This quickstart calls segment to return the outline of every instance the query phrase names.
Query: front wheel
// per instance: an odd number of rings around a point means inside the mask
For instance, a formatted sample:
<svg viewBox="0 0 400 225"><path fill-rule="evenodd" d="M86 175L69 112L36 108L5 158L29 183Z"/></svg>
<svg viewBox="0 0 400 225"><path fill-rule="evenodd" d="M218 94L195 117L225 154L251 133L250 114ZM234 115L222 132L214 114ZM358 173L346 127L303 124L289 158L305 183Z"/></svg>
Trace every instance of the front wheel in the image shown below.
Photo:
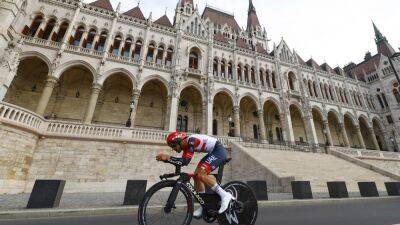
<svg viewBox="0 0 400 225"><path fill-rule="evenodd" d="M242 182L237 181L233 181L224 185L223 189L231 194L237 199L231 203L231 208L224 213L218 216L218 221L220 225L230 225L234 224L241 225L255 225L258 213L258 205L257 200L254 193L248 185Z"/></svg>
<svg viewBox="0 0 400 225"><path fill-rule="evenodd" d="M193 198L189 190L183 184L180 188L173 206L171 211L167 213L164 209L166 205L171 192L173 188L177 185L176 181L169 180L160 182L151 187L146 193L144 197L139 206L138 217L139 225L160 225L158 224L167 225L188 225L191 223L193 215L193 206L194 208Z"/></svg>

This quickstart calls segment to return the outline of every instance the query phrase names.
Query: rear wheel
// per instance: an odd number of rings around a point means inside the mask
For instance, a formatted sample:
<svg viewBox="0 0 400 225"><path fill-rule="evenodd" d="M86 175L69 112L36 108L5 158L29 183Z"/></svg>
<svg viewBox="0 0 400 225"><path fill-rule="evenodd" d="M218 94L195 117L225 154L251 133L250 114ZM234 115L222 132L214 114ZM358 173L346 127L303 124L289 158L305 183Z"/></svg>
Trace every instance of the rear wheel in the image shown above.
<svg viewBox="0 0 400 225"><path fill-rule="evenodd" d="M177 195L177 197L171 212L167 214L164 210L164 207L167 203L170 194L177 183L176 181L163 181L156 184L147 191L142 201L139 206L138 220L140 225L188 225L191 223L193 214L193 200L192 196L190 192L186 187L187 186L182 185Z"/></svg>
<svg viewBox="0 0 400 225"><path fill-rule="evenodd" d="M256 221L258 213L258 205L257 200L253 192L248 185L242 182L237 181L233 181L224 185L223 189L232 194L237 200L231 203L231 209L224 213L218 216L218 221L220 225L229 225L233 224L246 225L254 225Z"/></svg>

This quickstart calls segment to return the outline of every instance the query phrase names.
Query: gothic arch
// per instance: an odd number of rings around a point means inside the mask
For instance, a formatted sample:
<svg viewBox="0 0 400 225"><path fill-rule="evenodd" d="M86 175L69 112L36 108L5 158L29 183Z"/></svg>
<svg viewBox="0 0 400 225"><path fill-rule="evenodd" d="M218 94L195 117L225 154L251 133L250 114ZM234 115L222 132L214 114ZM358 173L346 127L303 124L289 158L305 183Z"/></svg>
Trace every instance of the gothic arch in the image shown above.
<svg viewBox="0 0 400 225"><path fill-rule="evenodd" d="M127 76L132 83L133 87L133 88L137 87L137 82L135 76L129 71L123 68L117 68L109 70L108 71L104 73L102 77L98 82L101 85L103 85L106 80L111 76L118 73L119 74L123 74Z"/></svg>
<svg viewBox="0 0 400 225"><path fill-rule="evenodd" d="M313 105L312 108L312 110L316 110L320 115L322 119L326 119L327 115L324 114L324 110L319 106L317 105Z"/></svg>
<svg viewBox="0 0 400 225"><path fill-rule="evenodd" d="M342 123L343 122L343 118L338 111L334 109L330 109L327 113L328 116L330 114L328 113L333 113L338 121L340 122L338 123Z"/></svg>
<svg viewBox="0 0 400 225"><path fill-rule="evenodd" d="M361 119L366 123L366 125L369 127L371 127L371 121L370 120L366 115L362 114L358 117L359 122Z"/></svg>
<svg viewBox="0 0 400 225"><path fill-rule="evenodd" d="M146 76L146 78L140 81L140 83L137 87L137 89L142 90L144 86L145 86L147 82L149 82L153 80L157 80L161 82L164 85L168 92L168 95L170 95L169 83L165 78L159 75L155 74L155 75Z"/></svg>
<svg viewBox="0 0 400 225"><path fill-rule="evenodd" d="M350 120L352 123L352 125L357 126L358 124L357 120L356 120L354 115L349 112L346 112L343 116L343 118L347 116Z"/></svg>
<svg viewBox="0 0 400 225"><path fill-rule="evenodd" d="M88 70L92 76L93 80L93 83L96 83L97 81L96 73L96 69L90 64L82 60L75 60L64 63L57 68L55 73L54 76L59 79L64 72L73 67L77 66L81 66L87 69L89 69Z"/></svg>
<svg viewBox="0 0 400 225"><path fill-rule="evenodd" d="M232 101L232 103L235 103L235 95L228 89L224 87L222 87L215 91L214 92L212 96L212 99L214 99L216 95L222 92L223 93L227 94L229 97L230 95L230 97Z"/></svg>
<svg viewBox="0 0 400 225"><path fill-rule="evenodd" d="M20 55L21 61L27 58L36 57L40 59L44 62L45 62L47 66L49 71L49 75L51 75L53 74L53 70L52 64L49 58L45 55L39 52L35 51L27 51L29 52L25 52L21 53L21 57Z"/></svg>
<svg viewBox="0 0 400 225"><path fill-rule="evenodd" d="M238 101L239 105L240 103L243 98L248 97L252 99L256 105L258 111L259 110L260 110L261 107L260 107L258 99L251 93L247 92L243 94L239 97Z"/></svg>
<svg viewBox="0 0 400 225"><path fill-rule="evenodd" d="M205 98L205 94L203 89L200 84L197 83L193 81L189 81L185 83L181 85L181 86L178 92L178 95L181 95L182 91L186 88L191 86L198 90L201 95L203 101Z"/></svg>
<svg viewBox="0 0 400 225"><path fill-rule="evenodd" d="M262 105L264 106L266 103L271 102L276 106L280 114L281 110L281 106L279 100L278 100L275 98L271 96L270 96L266 98L265 98Z"/></svg>

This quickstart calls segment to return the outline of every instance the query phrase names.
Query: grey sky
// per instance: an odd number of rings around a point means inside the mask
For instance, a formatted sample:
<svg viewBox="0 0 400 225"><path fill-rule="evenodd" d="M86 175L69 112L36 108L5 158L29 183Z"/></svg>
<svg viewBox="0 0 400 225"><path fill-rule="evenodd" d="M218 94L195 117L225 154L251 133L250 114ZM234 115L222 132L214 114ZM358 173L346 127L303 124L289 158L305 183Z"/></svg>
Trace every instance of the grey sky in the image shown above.
<svg viewBox="0 0 400 225"><path fill-rule="evenodd" d="M305 61L312 56L320 65L326 61L332 66L338 65L343 66L351 61L357 62L361 61L368 50L376 54L376 49L371 21L373 19L379 28L396 50L400 47L400 0L394 0L295 0L253 0L261 25L266 27L271 44L274 42L278 44L283 36L290 48L295 49ZM206 4L208 4L235 14L236 19L240 26L245 27L247 18L248 0L193 0L198 6L201 15ZM172 22L177 0L141 0L140 7L147 18L152 11L154 20L164 14L167 6L167 14ZM138 0L111 0L114 7L121 1L123 12L137 5ZM94 0L85 0L86 3Z"/></svg>

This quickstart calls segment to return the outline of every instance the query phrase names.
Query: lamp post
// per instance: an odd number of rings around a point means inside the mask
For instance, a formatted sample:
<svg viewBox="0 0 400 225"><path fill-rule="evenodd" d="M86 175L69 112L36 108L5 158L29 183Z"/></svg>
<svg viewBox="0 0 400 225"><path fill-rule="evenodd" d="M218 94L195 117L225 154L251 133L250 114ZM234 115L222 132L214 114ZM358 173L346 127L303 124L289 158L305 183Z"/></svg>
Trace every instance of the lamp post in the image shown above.
<svg viewBox="0 0 400 225"><path fill-rule="evenodd" d="M397 145L396 147L395 139L392 137L390 137L390 140L393 146L394 152L398 152Z"/></svg>
<svg viewBox="0 0 400 225"><path fill-rule="evenodd" d="M130 113L127 121L126 122L126 127L131 127L132 124L131 117L133 110L135 107L135 102L133 99L130 104Z"/></svg>
<svg viewBox="0 0 400 225"><path fill-rule="evenodd" d="M327 136L328 130L327 132L327 128L323 128L323 132L325 140L325 153L327 154L328 153L327 149L329 145L330 145L329 140Z"/></svg>
<svg viewBox="0 0 400 225"><path fill-rule="evenodd" d="M232 122L233 120L231 116L228 117L229 129L228 136L231 137L233 136L232 131Z"/></svg>

